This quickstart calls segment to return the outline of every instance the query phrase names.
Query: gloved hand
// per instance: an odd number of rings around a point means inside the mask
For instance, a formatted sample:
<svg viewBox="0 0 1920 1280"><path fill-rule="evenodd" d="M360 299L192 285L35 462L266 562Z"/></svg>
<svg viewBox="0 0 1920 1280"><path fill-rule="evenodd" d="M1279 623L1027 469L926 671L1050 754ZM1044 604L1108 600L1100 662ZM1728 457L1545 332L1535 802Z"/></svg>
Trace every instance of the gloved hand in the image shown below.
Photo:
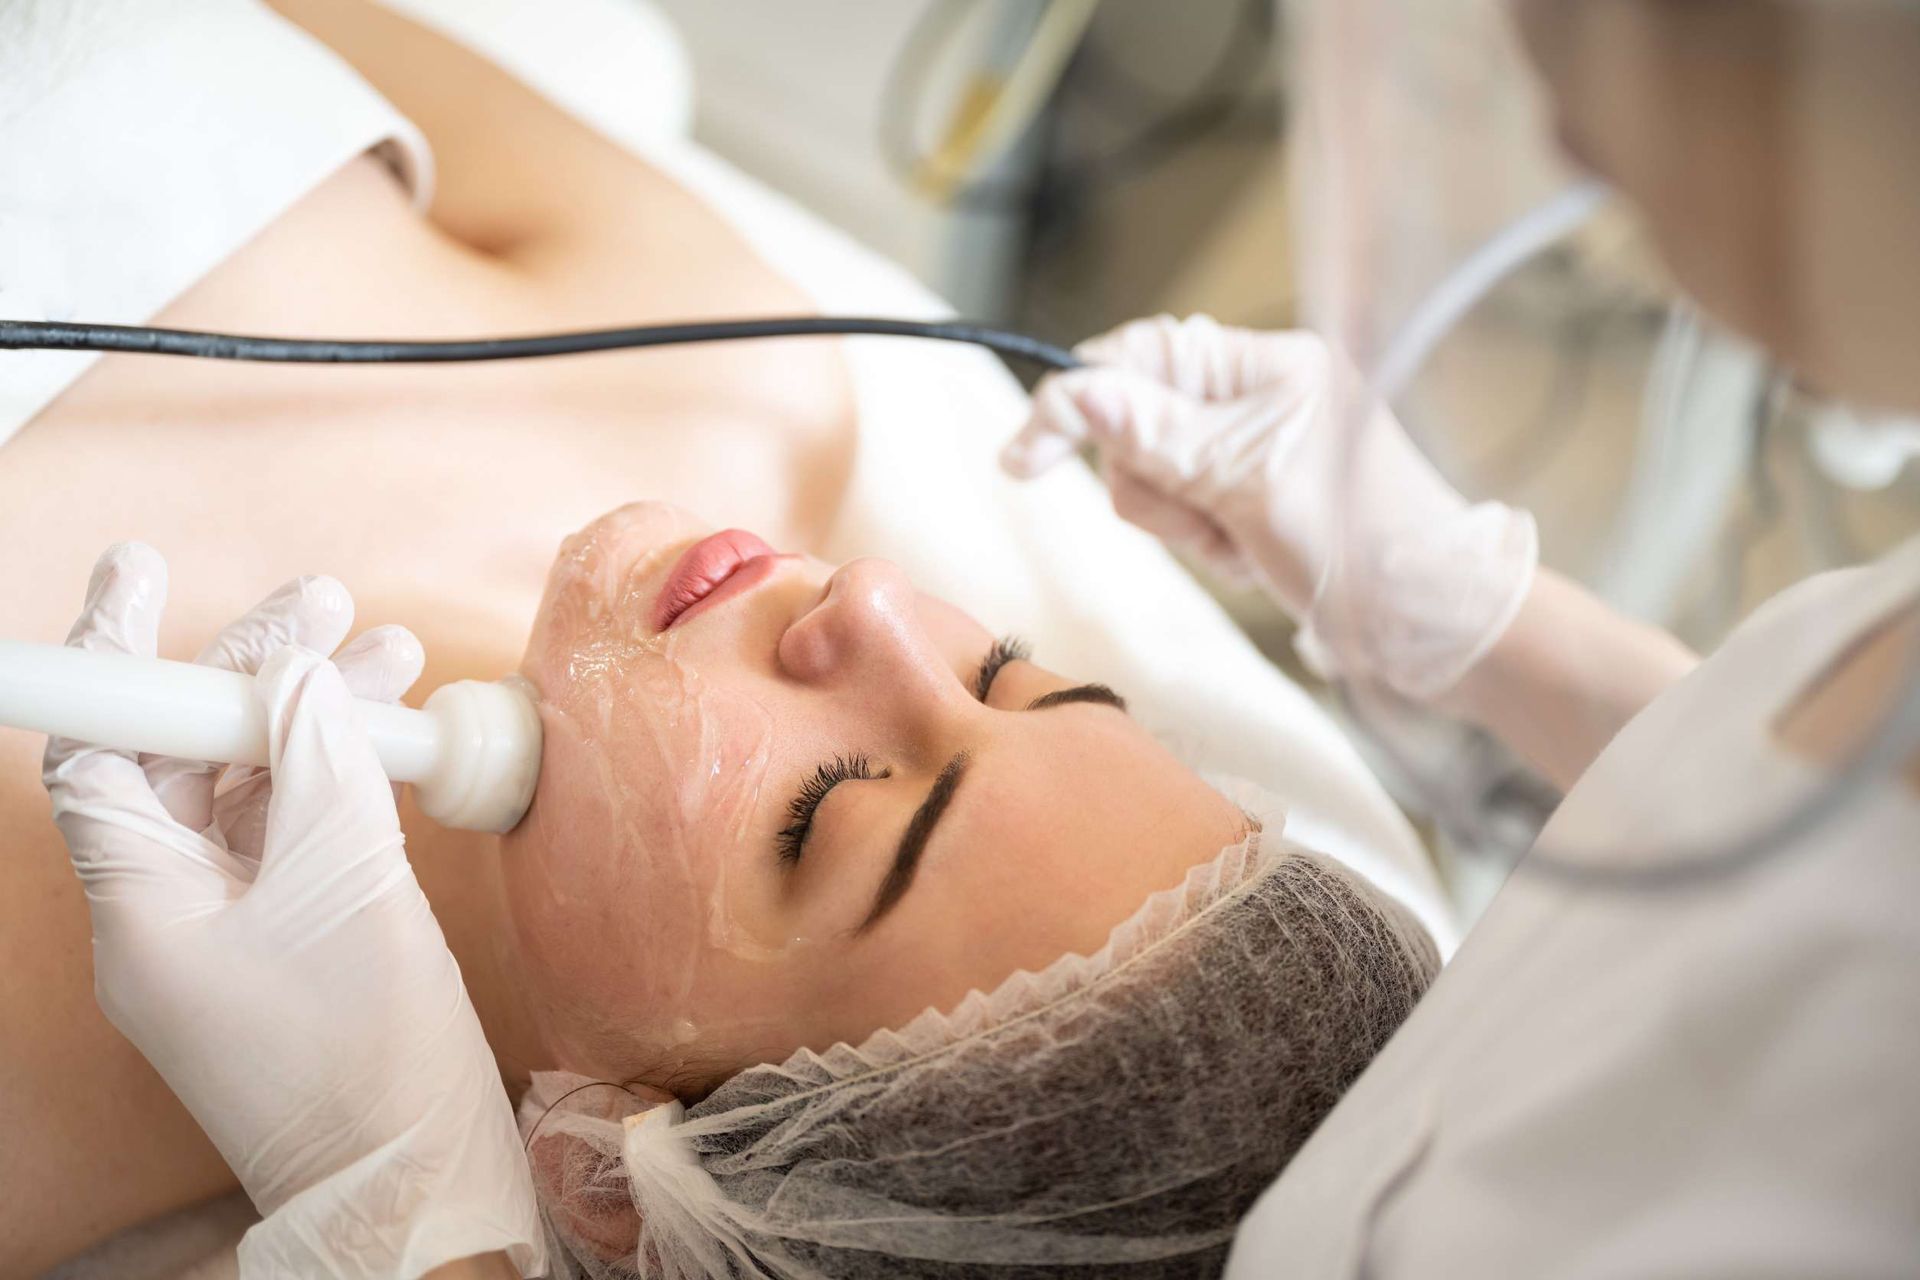
<svg viewBox="0 0 1920 1280"><path fill-rule="evenodd" d="M96 995L109 1020L140 1049L203 1127L264 1216L240 1245L243 1275L414 1276L451 1260L505 1249L524 1274L544 1268L544 1248L529 1175L508 1101L457 966L406 860L391 787L351 711L351 695L396 699L421 671L419 643L400 627L371 630L326 662L351 625L352 602L337 582L309 577L288 585L221 634L199 660L251 673L268 720L271 768L216 796L217 767L131 755L61 739L49 741L43 779L91 910ZM123 543L101 557L68 644L152 657L166 592L166 565L150 547Z"/></svg>
<svg viewBox="0 0 1920 1280"><path fill-rule="evenodd" d="M1537 561L1537 536L1531 516L1496 503L1469 504L1435 471L1384 406L1373 407L1356 430L1351 407L1365 404L1359 378L1310 333L1234 330L1201 315L1182 321L1164 315L1127 324L1076 349L1092 367L1048 376L1035 392L1030 420L1002 454L1003 467L1019 478L1035 476L1060 462L1084 442L1096 445L1116 511L1131 522L1193 552L1230 579L1259 581L1302 625L1296 644L1307 662L1323 675L1377 680L1416 700L1430 700L1449 689L1501 636L1527 594Z"/></svg>

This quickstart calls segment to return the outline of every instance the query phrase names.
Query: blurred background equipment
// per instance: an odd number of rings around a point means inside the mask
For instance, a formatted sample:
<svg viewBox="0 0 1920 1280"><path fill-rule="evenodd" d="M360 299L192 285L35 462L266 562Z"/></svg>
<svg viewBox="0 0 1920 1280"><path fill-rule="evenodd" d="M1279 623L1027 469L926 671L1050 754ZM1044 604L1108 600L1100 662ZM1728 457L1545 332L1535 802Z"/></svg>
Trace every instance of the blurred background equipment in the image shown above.
<svg viewBox="0 0 1920 1280"><path fill-rule="evenodd" d="M1269 323L1284 318L1286 245L1272 230L1282 220L1278 16L1270 0L1198 0L1173 6L1149 0L941 0L881 5L853 0L660 0L688 45L697 84L694 133L702 142L908 267L969 316L1081 336L1181 297L1205 298L1225 319ZM1235 238L1249 251L1217 261ZM1248 268L1256 251L1267 265L1262 279Z"/></svg>

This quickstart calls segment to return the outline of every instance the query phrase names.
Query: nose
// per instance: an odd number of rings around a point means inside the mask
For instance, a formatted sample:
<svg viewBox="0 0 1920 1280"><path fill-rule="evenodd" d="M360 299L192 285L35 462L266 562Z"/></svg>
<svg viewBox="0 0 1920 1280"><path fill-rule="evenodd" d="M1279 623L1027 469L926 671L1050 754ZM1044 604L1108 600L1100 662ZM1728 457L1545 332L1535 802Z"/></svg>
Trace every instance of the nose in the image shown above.
<svg viewBox="0 0 1920 1280"><path fill-rule="evenodd" d="M830 577L826 595L815 608L787 628L777 650L783 670L792 678L845 698L847 703L885 717L905 733L924 733L973 702L933 643L919 615L917 593L898 565L869 557L848 562Z"/></svg>

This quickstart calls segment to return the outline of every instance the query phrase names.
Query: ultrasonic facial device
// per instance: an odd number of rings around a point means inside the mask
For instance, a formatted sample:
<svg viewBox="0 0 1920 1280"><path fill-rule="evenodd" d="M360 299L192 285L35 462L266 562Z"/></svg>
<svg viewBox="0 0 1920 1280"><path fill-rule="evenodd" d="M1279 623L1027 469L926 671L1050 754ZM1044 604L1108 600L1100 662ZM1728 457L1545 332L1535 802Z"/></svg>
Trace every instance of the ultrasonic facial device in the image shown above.
<svg viewBox="0 0 1920 1280"><path fill-rule="evenodd" d="M0 640L0 724L125 750L228 764L268 766L267 719L248 675L190 663L90 651L58 645ZM468 680L441 685L419 709L358 699L355 709L385 772L393 781L410 783L422 812L445 827L503 833L517 824L531 801L540 766L541 727L529 690L512 678L499 682Z"/></svg>

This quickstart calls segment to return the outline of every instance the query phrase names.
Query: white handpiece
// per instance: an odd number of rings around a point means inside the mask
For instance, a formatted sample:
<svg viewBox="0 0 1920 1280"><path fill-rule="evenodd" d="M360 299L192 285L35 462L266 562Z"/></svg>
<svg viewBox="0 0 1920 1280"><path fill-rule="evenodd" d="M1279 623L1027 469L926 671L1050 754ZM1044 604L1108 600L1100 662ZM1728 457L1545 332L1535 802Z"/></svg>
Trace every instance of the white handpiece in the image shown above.
<svg viewBox="0 0 1920 1280"><path fill-rule="evenodd" d="M0 724L122 749L220 763L267 766L267 726L249 676L195 664L90 651L56 645L0 640ZM531 698L511 683L466 680L443 685L418 710L360 699L356 707L384 770L392 781L412 783L421 810L442 826L504 833L517 823L530 803L540 764L541 728Z"/></svg>

